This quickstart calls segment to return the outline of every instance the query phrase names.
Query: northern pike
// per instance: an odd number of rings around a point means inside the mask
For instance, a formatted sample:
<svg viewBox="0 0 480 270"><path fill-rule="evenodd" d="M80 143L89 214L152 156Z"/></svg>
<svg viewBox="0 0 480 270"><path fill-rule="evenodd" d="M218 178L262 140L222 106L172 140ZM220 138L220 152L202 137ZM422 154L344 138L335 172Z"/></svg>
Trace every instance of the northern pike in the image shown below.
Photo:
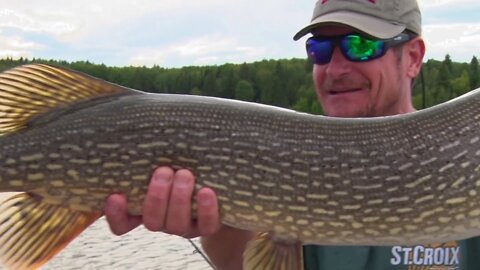
<svg viewBox="0 0 480 270"><path fill-rule="evenodd" d="M139 215L152 171L159 166L190 169L197 178L196 188L209 187L215 190L219 201L222 224L261 233L248 245L244 255L244 269L275 269L296 270L302 268L301 244L344 245L391 245L442 242L480 235L480 89L440 105L409 114L376 118L346 119L317 116L265 105L210 97L147 93L119 86L72 70L41 64L32 64L11 69L0 74L0 192L23 192L0 204L0 260L6 267L14 269L35 269L45 263L103 214L105 199L114 192L127 195L130 215Z"/></svg>

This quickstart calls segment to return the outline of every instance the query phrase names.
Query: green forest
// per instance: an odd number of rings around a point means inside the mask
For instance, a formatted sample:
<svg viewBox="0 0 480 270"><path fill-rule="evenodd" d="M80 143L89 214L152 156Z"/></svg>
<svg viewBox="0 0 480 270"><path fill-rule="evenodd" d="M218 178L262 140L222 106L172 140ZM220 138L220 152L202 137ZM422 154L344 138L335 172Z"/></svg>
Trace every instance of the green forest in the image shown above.
<svg viewBox="0 0 480 270"><path fill-rule="evenodd" d="M93 76L128 87L149 92L162 93L204 95L249 101L278 106L315 114L322 114L321 108L316 97L311 76L312 66L308 60L300 59L265 60L251 63L235 64L226 64L215 66L190 66L179 68L164 68L159 66L147 67L111 67L101 64L96 64L85 61L73 62L33 59L7 59L0 59L0 71L24 64L31 63L46 63L65 67L84 72ZM418 110L452 99L480 86L480 74L478 60L474 55L469 63L463 63L453 62L448 54L443 61L429 60L424 63L421 75L416 79L413 94L414 105Z"/></svg>

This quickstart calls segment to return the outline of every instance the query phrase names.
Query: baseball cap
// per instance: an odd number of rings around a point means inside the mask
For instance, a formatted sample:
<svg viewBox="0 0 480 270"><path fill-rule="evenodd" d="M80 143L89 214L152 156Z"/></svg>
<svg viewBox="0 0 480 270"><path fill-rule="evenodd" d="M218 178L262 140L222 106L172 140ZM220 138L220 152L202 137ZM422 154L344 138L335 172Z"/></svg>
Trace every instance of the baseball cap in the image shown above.
<svg viewBox="0 0 480 270"><path fill-rule="evenodd" d="M416 34L421 35L421 14L418 5L417 0L318 0L316 4L310 24L300 30L292 39L297 40L309 33L318 26L327 25L344 25L349 26L367 35L381 39L386 39L395 37L406 29L410 30Z"/></svg>

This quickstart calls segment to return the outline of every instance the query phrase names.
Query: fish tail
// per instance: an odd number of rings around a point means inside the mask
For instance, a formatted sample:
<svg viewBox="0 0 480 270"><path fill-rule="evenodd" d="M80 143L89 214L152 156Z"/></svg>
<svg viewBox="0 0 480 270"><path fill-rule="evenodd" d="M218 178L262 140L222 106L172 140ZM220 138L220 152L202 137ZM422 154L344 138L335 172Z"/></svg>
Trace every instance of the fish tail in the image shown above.
<svg viewBox="0 0 480 270"><path fill-rule="evenodd" d="M99 212L93 213L81 212L69 209L60 205L46 204L39 198L27 193L22 193L9 198L0 205L0 263L8 269L37 269L48 261L60 251L86 228L99 218L103 214Z"/></svg>
<svg viewBox="0 0 480 270"><path fill-rule="evenodd" d="M20 130L29 126L29 122L36 117L46 113L56 108L63 107L79 102L88 100L97 97L115 94L136 93L135 91L79 72L59 67L41 64L30 64L9 69L0 74L0 135L6 134Z"/></svg>

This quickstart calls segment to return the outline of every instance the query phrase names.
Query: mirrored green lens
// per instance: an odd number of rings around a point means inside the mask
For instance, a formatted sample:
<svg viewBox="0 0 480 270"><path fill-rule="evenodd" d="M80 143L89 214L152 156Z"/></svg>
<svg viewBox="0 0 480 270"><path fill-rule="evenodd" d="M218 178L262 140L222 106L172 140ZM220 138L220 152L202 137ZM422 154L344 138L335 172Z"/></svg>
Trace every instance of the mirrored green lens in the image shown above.
<svg viewBox="0 0 480 270"><path fill-rule="evenodd" d="M383 55L385 51L385 42L380 40L372 40L356 35L349 35L344 37L341 41L341 46L343 51L348 58L353 61L365 61L379 57Z"/></svg>

